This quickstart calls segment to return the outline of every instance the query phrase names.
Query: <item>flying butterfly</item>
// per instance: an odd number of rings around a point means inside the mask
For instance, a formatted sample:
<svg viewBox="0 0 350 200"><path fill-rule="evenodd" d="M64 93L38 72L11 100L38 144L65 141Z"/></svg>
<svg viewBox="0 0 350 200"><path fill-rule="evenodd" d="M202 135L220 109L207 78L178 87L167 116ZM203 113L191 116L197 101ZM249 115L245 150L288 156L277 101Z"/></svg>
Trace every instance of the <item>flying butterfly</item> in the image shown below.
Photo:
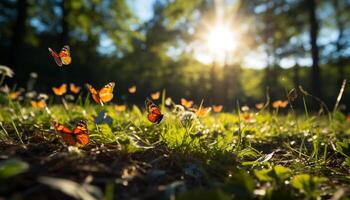
<svg viewBox="0 0 350 200"><path fill-rule="evenodd" d="M148 113L147 117L150 122L158 124L161 122L164 116L161 112L158 106L153 103L154 102L149 99L146 99L145 101L146 109Z"/></svg>
<svg viewBox="0 0 350 200"><path fill-rule="evenodd" d="M218 113L222 111L223 107L222 105L213 105L212 108L214 112Z"/></svg>
<svg viewBox="0 0 350 200"><path fill-rule="evenodd" d="M193 101L187 100L185 98L181 98L181 105L187 108L191 108L193 104Z"/></svg>
<svg viewBox="0 0 350 200"><path fill-rule="evenodd" d="M35 101L31 101L31 103L32 107L37 108L45 108L46 107L46 103L45 100L41 99L42 100Z"/></svg>
<svg viewBox="0 0 350 200"><path fill-rule="evenodd" d="M55 95L60 96L61 96L67 92L67 84L62 84L61 86L57 87L52 87L52 89Z"/></svg>
<svg viewBox="0 0 350 200"><path fill-rule="evenodd" d="M59 132L62 138L68 145L75 146L84 146L88 144L89 142L89 138L87 126L86 121L82 120L81 120L72 131L68 128L64 126L64 125L57 122L54 122L54 127L57 132Z"/></svg>
<svg viewBox="0 0 350 200"><path fill-rule="evenodd" d="M49 47L48 49L55 61L58 66L67 65L69 65L70 64L72 59L71 60L70 51L70 47L67 45L65 45L61 50L59 54L58 54L53 50Z"/></svg>
<svg viewBox="0 0 350 200"><path fill-rule="evenodd" d="M134 93L136 92L137 88L135 85L129 88L128 89L129 93L133 94Z"/></svg>
<svg viewBox="0 0 350 200"><path fill-rule="evenodd" d="M73 83L69 83L71 84L68 86L70 86L70 90L71 92L76 94L80 92L81 88L82 87L77 86Z"/></svg>
<svg viewBox="0 0 350 200"><path fill-rule="evenodd" d="M93 100L97 103L100 103L103 107L104 103L106 103L112 100L113 98L113 91L115 84L114 82L110 82L98 91L89 84L86 84L87 87L92 96Z"/></svg>
<svg viewBox="0 0 350 200"><path fill-rule="evenodd" d="M159 92L151 93L151 98L154 100L158 100L160 97L160 92L158 91Z"/></svg>

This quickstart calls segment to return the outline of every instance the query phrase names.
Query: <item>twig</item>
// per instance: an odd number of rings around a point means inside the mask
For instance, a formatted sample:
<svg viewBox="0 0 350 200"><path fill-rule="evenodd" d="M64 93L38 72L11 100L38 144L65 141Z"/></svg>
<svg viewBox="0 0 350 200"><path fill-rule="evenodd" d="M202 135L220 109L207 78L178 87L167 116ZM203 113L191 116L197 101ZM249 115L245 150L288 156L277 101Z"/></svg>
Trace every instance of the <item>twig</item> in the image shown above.
<svg viewBox="0 0 350 200"><path fill-rule="evenodd" d="M343 80L343 81L338 95L336 101L333 111L333 115L335 113L338 107L344 92L346 84L346 79Z"/></svg>

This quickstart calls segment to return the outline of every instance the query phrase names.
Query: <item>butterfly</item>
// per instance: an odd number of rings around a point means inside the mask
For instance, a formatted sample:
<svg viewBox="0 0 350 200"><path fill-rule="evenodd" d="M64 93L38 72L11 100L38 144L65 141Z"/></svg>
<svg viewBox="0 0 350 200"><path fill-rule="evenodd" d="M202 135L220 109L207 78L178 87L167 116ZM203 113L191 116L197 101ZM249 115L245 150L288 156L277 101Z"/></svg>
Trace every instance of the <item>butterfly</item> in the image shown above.
<svg viewBox="0 0 350 200"><path fill-rule="evenodd" d="M112 100L113 98L113 91L115 84L114 82L110 82L98 91L89 84L86 84L87 87L92 96L93 100L97 103L100 103L103 107L103 103L106 103Z"/></svg>
<svg viewBox="0 0 350 200"><path fill-rule="evenodd" d="M187 108L191 108L193 104L193 101L186 100L185 98L181 98L181 105Z"/></svg>
<svg viewBox="0 0 350 200"><path fill-rule="evenodd" d="M255 107L259 110L263 109L263 108L265 104L263 103L258 103L254 105L256 106Z"/></svg>
<svg viewBox="0 0 350 200"><path fill-rule="evenodd" d="M48 48L48 49L55 61L58 66L67 65L69 65L70 64L72 59L71 60L70 53L70 49L68 45L65 45L61 50L59 54L58 54L50 48Z"/></svg>
<svg viewBox="0 0 350 200"><path fill-rule="evenodd" d="M62 84L61 86L57 87L52 87L52 89L55 95L60 96L61 96L67 92L67 84Z"/></svg>
<svg viewBox="0 0 350 200"><path fill-rule="evenodd" d="M191 111L195 113L198 117L203 117L207 115L211 110L211 107L203 107L203 99L198 109L194 108L190 109Z"/></svg>
<svg viewBox="0 0 350 200"><path fill-rule="evenodd" d="M64 125L57 122L54 122L54 127L56 131L60 133L63 140L69 145L75 146L76 145L84 146L88 144L89 142L89 138L87 126L86 121L82 120L81 120L72 131L68 128L64 126Z"/></svg>
<svg viewBox="0 0 350 200"><path fill-rule="evenodd" d="M288 105L288 101L284 101L279 100L275 101L272 103L273 108L284 108Z"/></svg>
<svg viewBox="0 0 350 200"><path fill-rule="evenodd" d="M154 104L151 100L147 99L146 99L145 103L146 107L146 109L148 113L147 117L150 122L159 124L162 120L164 116L161 112L158 106Z"/></svg>
<svg viewBox="0 0 350 200"><path fill-rule="evenodd" d="M31 103L32 107L37 108L45 108L46 107L46 103L45 100L41 99L42 100L35 101L31 101Z"/></svg>
<svg viewBox="0 0 350 200"><path fill-rule="evenodd" d="M20 91L12 91L11 93L10 91L8 95L9 99L14 100L16 100L19 96L21 93Z"/></svg>
<svg viewBox="0 0 350 200"><path fill-rule="evenodd" d="M151 93L151 98L154 100L158 100L160 97L160 92L158 91L159 92Z"/></svg>
<svg viewBox="0 0 350 200"><path fill-rule="evenodd" d="M80 92L81 88L82 87L77 86L73 83L70 83L69 87L70 85L70 91L76 94Z"/></svg>
<svg viewBox="0 0 350 200"><path fill-rule="evenodd" d="M135 85L129 88L128 89L129 93L133 94L134 93L136 92L137 88Z"/></svg>
<svg viewBox="0 0 350 200"><path fill-rule="evenodd" d="M212 108L214 112L218 113L222 111L223 107L222 105L213 105Z"/></svg>
<svg viewBox="0 0 350 200"><path fill-rule="evenodd" d="M115 105L114 107L116 111L121 112L125 111L127 107L126 105Z"/></svg>

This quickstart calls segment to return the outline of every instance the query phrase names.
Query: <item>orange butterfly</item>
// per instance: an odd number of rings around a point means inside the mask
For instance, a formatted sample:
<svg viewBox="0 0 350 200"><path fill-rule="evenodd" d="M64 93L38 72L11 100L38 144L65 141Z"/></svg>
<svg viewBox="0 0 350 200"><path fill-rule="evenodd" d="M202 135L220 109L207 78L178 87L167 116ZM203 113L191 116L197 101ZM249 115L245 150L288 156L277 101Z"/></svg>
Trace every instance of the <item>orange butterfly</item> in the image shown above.
<svg viewBox="0 0 350 200"><path fill-rule="evenodd" d="M190 109L195 112L195 114L199 117L203 117L207 115L211 110L211 107L203 107L203 99L198 109L192 108L194 109Z"/></svg>
<svg viewBox="0 0 350 200"><path fill-rule="evenodd" d="M84 146L88 144L89 142L89 138L87 126L86 121L82 120L81 120L72 131L60 123L54 122L54 127L57 132L61 133L62 139L69 145L76 146L74 145Z"/></svg>
<svg viewBox="0 0 350 200"><path fill-rule="evenodd" d="M259 103L255 104L255 107L259 110L261 110L263 108L265 104L263 103Z"/></svg>
<svg viewBox="0 0 350 200"><path fill-rule="evenodd" d="M136 92L137 88L135 85L129 88L128 89L129 93L133 94L134 93Z"/></svg>
<svg viewBox="0 0 350 200"><path fill-rule="evenodd" d="M148 113L147 117L150 122L159 124L162 120L164 116L161 112L158 106L154 104L151 100L147 99L146 99L145 103L146 107L146 109Z"/></svg>
<svg viewBox="0 0 350 200"><path fill-rule="evenodd" d="M81 88L82 87L77 86L73 83L70 83L69 87L70 85L70 91L76 94L80 92Z"/></svg>
<svg viewBox="0 0 350 200"><path fill-rule="evenodd" d="M158 91L159 92L151 93L151 98L154 100L158 100L160 97L160 92Z"/></svg>
<svg viewBox="0 0 350 200"><path fill-rule="evenodd" d="M223 107L222 105L213 105L212 107L214 112L218 113L222 111Z"/></svg>
<svg viewBox="0 0 350 200"><path fill-rule="evenodd" d="M37 108L45 108L47 106L45 100L42 99L38 101L31 101L31 103L32 107Z"/></svg>
<svg viewBox="0 0 350 200"><path fill-rule="evenodd" d="M125 111L127 107L126 105L115 105L114 107L116 111L121 112Z"/></svg>
<svg viewBox="0 0 350 200"><path fill-rule="evenodd" d="M69 65L70 64L72 59L71 60L70 53L70 49L68 45L65 45L61 50L59 54L58 54L50 48L48 48L48 49L55 61L58 66L67 65Z"/></svg>
<svg viewBox="0 0 350 200"><path fill-rule="evenodd" d="M52 87L52 89L55 95L60 96L61 96L67 92L67 84L62 84L61 86L57 87Z"/></svg>
<svg viewBox="0 0 350 200"><path fill-rule="evenodd" d="M114 82L110 82L98 91L90 85L88 84L86 84L87 87L92 96L93 100L97 103L100 103L103 107L103 103L106 103L112 100L113 98L113 91L115 84Z"/></svg>
<svg viewBox="0 0 350 200"><path fill-rule="evenodd" d="M346 121L350 123L350 114L348 114L346 118Z"/></svg>
<svg viewBox="0 0 350 200"><path fill-rule="evenodd" d="M273 108L284 108L288 105L288 101L284 101L279 100L275 101L272 103Z"/></svg>
<svg viewBox="0 0 350 200"><path fill-rule="evenodd" d="M18 96L22 93L19 91L12 91L14 92L10 92L9 95L8 93L9 99L14 100L18 98Z"/></svg>
<svg viewBox="0 0 350 200"><path fill-rule="evenodd" d="M193 104L193 101L186 100L185 98L181 98L181 105L187 108L191 108Z"/></svg>

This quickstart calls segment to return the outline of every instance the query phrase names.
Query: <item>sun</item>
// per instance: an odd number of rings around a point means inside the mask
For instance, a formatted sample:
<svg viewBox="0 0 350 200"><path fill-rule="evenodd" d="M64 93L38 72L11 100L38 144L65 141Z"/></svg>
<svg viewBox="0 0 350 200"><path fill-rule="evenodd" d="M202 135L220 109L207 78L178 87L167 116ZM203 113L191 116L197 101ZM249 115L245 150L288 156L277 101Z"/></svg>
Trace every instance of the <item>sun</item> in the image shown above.
<svg viewBox="0 0 350 200"><path fill-rule="evenodd" d="M217 24L211 28L207 34L206 38L206 42L209 50L212 54L213 55L220 58L220 57L224 57L226 53L231 52L235 50L237 45L235 38L236 38L235 32L228 26L221 24Z"/></svg>

